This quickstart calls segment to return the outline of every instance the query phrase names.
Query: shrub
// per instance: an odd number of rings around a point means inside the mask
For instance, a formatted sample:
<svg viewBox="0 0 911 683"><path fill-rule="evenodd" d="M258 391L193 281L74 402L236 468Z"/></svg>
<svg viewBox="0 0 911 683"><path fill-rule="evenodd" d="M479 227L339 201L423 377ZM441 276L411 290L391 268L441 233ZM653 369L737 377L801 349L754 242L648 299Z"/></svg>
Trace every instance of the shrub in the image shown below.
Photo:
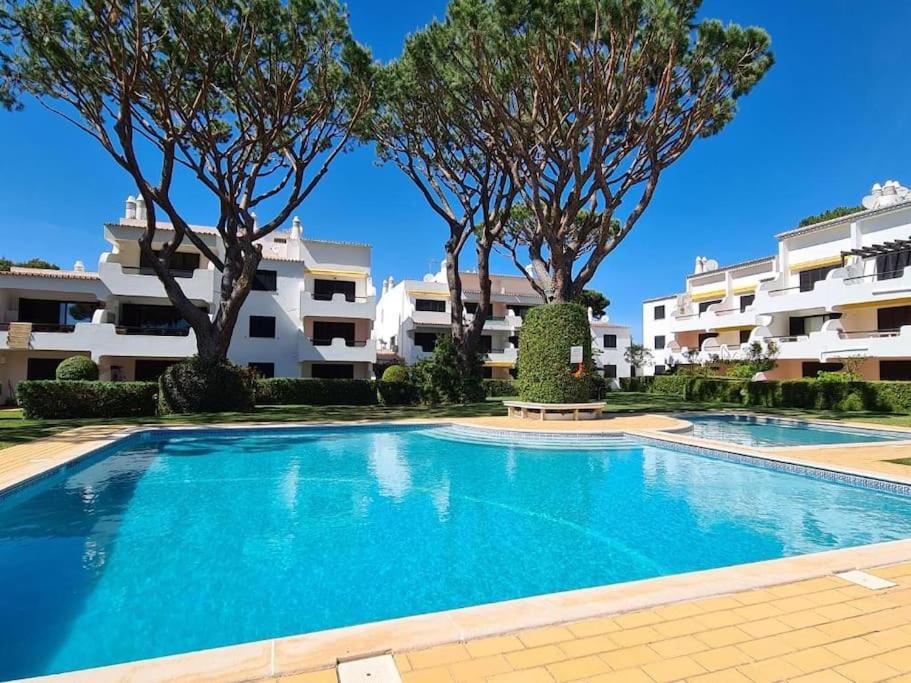
<svg viewBox="0 0 911 683"><path fill-rule="evenodd" d="M449 403L470 403L484 400L485 396L481 378L482 357L478 354L462 362L459 356L459 351L450 335L440 335L437 339L432 357L421 361L411 367L411 378L421 402L426 404Z"/></svg>
<svg viewBox="0 0 911 683"><path fill-rule="evenodd" d="M155 415L157 384L147 382L104 382L71 380L63 381L42 380L20 382L17 389L18 403L27 419L102 418L150 416Z"/></svg>
<svg viewBox="0 0 911 683"><path fill-rule="evenodd" d="M392 365L385 370L382 376L382 382L405 382L409 381L409 376L407 368L402 365Z"/></svg>
<svg viewBox="0 0 911 683"><path fill-rule="evenodd" d="M518 396L518 387L516 381L511 379L483 379L483 386L486 397L511 397Z"/></svg>
<svg viewBox="0 0 911 683"><path fill-rule="evenodd" d="M527 401L555 403L571 403L588 401L592 391L594 370L591 357L591 334L587 313L580 305L571 303L556 303L536 307L530 310L525 319L520 337L518 386L520 398ZM581 374L577 376L576 369L570 365L571 346L581 346L583 350L583 365Z"/></svg>
<svg viewBox="0 0 911 683"><path fill-rule="evenodd" d="M638 376L634 377L623 377L618 380L622 391L645 393L650 391L655 378L654 376Z"/></svg>
<svg viewBox="0 0 911 683"><path fill-rule="evenodd" d="M208 412L245 412L253 409L254 403L253 381L245 370L230 363L223 363L204 361L195 356L166 368L159 380L159 413L164 414L178 413L182 414Z"/></svg>
<svg viewBox="0 0 911 683"><path fill-rule="evenodd" d="M370 380L354 379L271 378L255 381L256 404L261 405L371 405L377 403L377 394L376 383Z"/></svg>
<svg viewBox="0 0 911 683"><path fill-rule="evenodd" d="M409 381L388 381L384 379L376 383L376 392L379 398L379 402L383 405L391 406L396 405L411 405L417 403L419 398L417 388Z"/></svg>
<svg viewBox="0 0 911 683"><path fill-rule="evenodd" d="M82 356L73 356L62 361L58 366L56 370L56 379L60 381L94 381L99 379L99 370L98 366L92 359Z"/></svg>
<svg viewBox="0 0 911 683"><path fill-rule="evenodd" d="M749 382L744 380L720 378L697 377L690 379L685 388L684 397L690 401L700 402L745 403L747 396L747 386Z"/></svg>
<svg viewBox="0 0 911 683"><path fill-rule="evenodd" d="M653 393L685 397L687 383L692 379L692 376L684 375L656 375L653 379L649 386L648 392Z"/></svg>

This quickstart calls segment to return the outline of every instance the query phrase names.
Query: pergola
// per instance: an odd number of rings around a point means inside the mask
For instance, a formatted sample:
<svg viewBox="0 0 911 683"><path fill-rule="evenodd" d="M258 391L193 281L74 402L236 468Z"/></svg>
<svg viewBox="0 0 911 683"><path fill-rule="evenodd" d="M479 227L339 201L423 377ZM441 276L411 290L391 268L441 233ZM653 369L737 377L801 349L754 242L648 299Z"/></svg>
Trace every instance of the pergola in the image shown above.
<svg viewBox="0 0 911 683"><path fill-rule="evenodd" d="M843 262L849 256L859 256L863 258L867 258L899 252L907 250L911 250L911 238L907 239L895 240L856 249L841 251L841 257Z"/></svg>

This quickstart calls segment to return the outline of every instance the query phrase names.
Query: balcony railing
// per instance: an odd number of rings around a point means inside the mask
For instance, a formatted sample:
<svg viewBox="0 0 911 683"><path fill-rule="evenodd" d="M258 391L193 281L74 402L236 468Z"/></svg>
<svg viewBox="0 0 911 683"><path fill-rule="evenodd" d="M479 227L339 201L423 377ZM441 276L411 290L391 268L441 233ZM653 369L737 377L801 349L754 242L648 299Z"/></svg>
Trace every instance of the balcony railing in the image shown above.
<svg viewBox="0 0 911 683"><path fill-rule="evenodd" d="M73 333L75 329L75 324L43 323L36 323L29 321L16 321L31 324L32 326L32 332L45 333ZM8 331L11 323L0 323L0 331Z"/></svg>
<svg viewBox="0 0 911 683"><path fill-rule="evenodd" d="M896 337L900 336L900 329L890 329L888 330L872 330L850 331L839 331L839 337L843 339L885 338Z"/></svg>
<svg viewBox="0 0 911 683"><path fill-rule="evenodd" d="M367 303L370 299L367 297L359 297L346 295L341 292L335 292L333 293L312 293L311 295L313 300L320 301L335 301L343 303ZM333 299L337 295L342 295L342 297L338 299Z"/></svg>
<svg viewBox="0 0 911 683"><path fill-rule="evenodd" d="M881 272L877 272L845 278L845 282L856 282L874 279L883 281L893 279L897 279L903 276L906 269L902 267L902 269Z"/></svg>
<svg viewBox="0 0 911 683"><path fill-rule="evenodd" d="M332 344L333 338L321 338L311 337L310 340L314 346L331 346ZM346 347L366 347L368 340L362 340L344 339ZM336 337L340 339L342 337Z"/></svg>
<svg viewBox="0 0 911 683"><path fill-rule="evenodd" d="M137 275L156 275L154 269L147 267L143 267L121 266L121 270L126 274ZM197 270L192 270L170 269L170 274L176 278L192 278Z"/></svg>
<svg viewBox="0 0 911 683"><path fill-rule="evenodd" d="M181 337L185 337L189 335L190 329L188 328L181 329L148 327L136 326L116 326L116 333L122 335L164 336Z"/></svg>

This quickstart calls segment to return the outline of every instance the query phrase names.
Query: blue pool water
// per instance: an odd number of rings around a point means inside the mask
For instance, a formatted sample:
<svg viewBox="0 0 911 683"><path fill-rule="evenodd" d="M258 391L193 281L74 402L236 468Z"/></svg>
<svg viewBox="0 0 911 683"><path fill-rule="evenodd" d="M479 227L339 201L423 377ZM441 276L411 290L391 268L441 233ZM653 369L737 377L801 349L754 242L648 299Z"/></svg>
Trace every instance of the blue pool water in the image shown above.
<svg viewBox="0 0 911 683"><path fill-rule="evenodd" d="M474 443L442 438L446 429L328 428L140 439L0 499L0 678L44 674L533 595L850 546L911 536L911 513L906 497L625 441L568 449Z"/></svg>
<svg viewBox="0 0 911 683"><path fill-rule="evenodd" d="M702 438L757 447L772 447L881 442L888 441L911 440L911 433L906 434L882 431L855 429L808 423L803 423L747 416L696 416L684 415L682 418L693 423L693 435Z"/></svg>

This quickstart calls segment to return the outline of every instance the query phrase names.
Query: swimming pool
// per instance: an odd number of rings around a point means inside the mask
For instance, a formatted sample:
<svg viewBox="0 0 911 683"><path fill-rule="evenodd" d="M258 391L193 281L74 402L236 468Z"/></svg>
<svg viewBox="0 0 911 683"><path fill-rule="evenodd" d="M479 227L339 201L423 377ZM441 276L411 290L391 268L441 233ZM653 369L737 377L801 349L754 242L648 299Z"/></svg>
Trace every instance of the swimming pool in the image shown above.
<svg viewBox="0 0 911 683"><path fill-rule="evenodd" d="M111 450L0 499L0 678L45 674L545 593L910 537L911 517L907 497L628 441L573 437L562 450L556 440L515 444L499 435L496 443L468 443L448 428L353 427L152 433L132 438Z"/></svg>
<svg viewBox="0 0 911 683"><path fill-rule="evenodd" d="M911 433L892 432L851 428L743 415L725 415L697 416L685 415L681 418L693 423L693 435L701 438L756 447L772 447L886 442L890 441L911 440Z"/></svg>

